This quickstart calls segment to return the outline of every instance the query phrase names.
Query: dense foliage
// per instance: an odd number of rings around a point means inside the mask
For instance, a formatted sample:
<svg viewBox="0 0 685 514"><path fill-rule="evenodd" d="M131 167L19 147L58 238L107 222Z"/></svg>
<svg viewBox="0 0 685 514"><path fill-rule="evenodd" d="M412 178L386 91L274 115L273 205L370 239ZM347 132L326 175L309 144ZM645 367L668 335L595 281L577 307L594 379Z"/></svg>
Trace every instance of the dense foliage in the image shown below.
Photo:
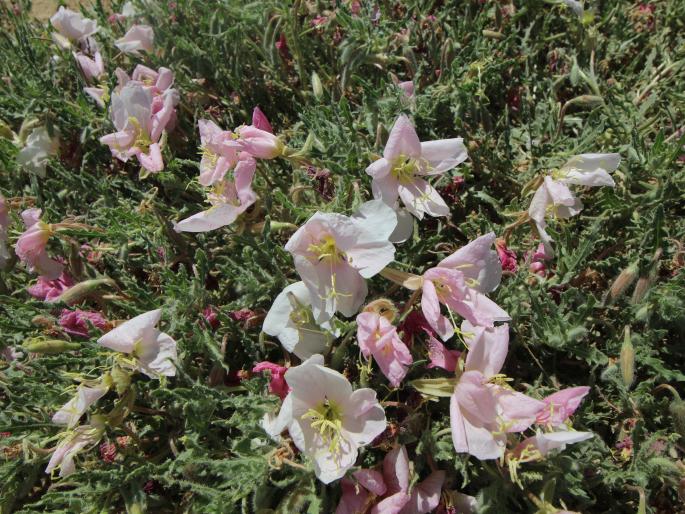
<svg viewBox="0 0 685 514"><path fill-rule="evenodd" d="M135 57L122 54L112 45L126 30L99 1L83 12L99 23L98 39L112 90L117 66L130 72L137 63L172 68L179 97L177 126L166 139L164 171L140 179L138 163L117 161L98 139L113 130L108 114L82 92L85 83L70 51L61 50L50 38L51 29L27 15L28 2L15 9L0 3L0 189L11 209L10 244L23 232L18 212L36 205L51 224L67 219L80 225L50 244L76 282L102 279L71 304L37 301L26 290L37 278L14 258L0 274L0 346L19 351L19 358L0 363L0 509L4 512L333 512L341 494L339 484L323 485L293 447L272 441L259 424L264 414L278 410L279 399L267 391L268 376L250 372L257 361L299 362L261 329L262 319L281 289L299 279L284 243L316 210L349 214L372 197L366 167L382 153L389 129L401 112L410 115L422 141L463 136L470 158L436 184L451 208L451 217L423 219L408 242L396 246L394 267L419 274L479 235L493 231L518 255L518 266L490 296L512 316L510 351L503 371L520 391L539 399L563 387L590 385L590 393L573 418L574 428L594 432L595 437L536 463L520 464L515 481L506 465L455 453L449 433L449 401L422 397L408 381L446 375L442 370L426 370L425 337L413 337L414 363L400 388L391 388L376 366L371 373L356 344L356 320L340 316L340 335L326 361L358 387L372 387L384 403L390 428L362 452L357 463L367 468L379 463L394 441L407 445L417 477L436 469L447 471L445 487L477 497L480 513L557 512L552 506L580 512L679 512L685 496L685 407L678 395L685 381L685 184L684 159L685 1L592 0L581 18L563 4L539 0L362 2L358 13L354 2L189 0L173 2L140 0L133 3L155 31L154 52ZM111 363L112 353L95 344L101 333L91 326L89 339L69 335L57 323L63 309L99 310L108 321L123 320L162 307L162 329L179 343L177 376L154 381L138 373L124 395L107 394L92 411L108 419L102 442L77 456L77 472L61 479L43 472L61 431L50 418L74 393L77 381L97 378ZM199 172L197 119L212 119L224 128L249 123L253 107L258 105L296 158L259 161L253 185L258 201L231 226L200 234L176 233L172 224L205 208ZM615 188L576 189L586 207L579 216L552 224L556 254L545 273L532 273L526 260L540 242L530 223L517 221L528 208L537 177L579 153L621 153ZM33 119L59 139L59 155L50 159L44 179L17 165L18 146L11 135ZM411 294L378 275L369 281L369 301L383 296L402 309ZM74 342L54 353L20 351L37 340ZM395 83L412 79L416 93L409 99ZM210 305L217 316L209 323L203 313Z"/></svg>

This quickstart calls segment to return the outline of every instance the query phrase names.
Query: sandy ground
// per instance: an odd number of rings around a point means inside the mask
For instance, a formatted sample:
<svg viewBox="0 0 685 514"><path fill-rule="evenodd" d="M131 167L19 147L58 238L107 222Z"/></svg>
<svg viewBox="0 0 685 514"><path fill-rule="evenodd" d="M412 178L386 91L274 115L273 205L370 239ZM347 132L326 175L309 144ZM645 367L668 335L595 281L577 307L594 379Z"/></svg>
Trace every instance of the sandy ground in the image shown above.
<svg viewBox="0 0 685 514"><path fill-rule="evenodd" d="M33 0L31 12L39 20L44 21L48 20L57 10L60 4L78 11L78 5L89 5L91 2L87 0Z"/></svg>

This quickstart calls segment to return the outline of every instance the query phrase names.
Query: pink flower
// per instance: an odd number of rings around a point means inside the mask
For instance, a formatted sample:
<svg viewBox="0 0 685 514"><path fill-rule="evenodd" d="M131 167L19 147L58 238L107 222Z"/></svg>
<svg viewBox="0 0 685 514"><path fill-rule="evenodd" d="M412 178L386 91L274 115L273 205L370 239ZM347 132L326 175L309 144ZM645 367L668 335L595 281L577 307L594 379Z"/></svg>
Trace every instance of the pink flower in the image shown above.
<svg viewBox="0 0 685 514"><path fill-rule="evenodd" d="M399 337L395 328L388 319L374 312L361 312L356 318L358 329L357 333L358 343L364 356L368 359L372 356L375 360L390 383L394 387L398 387L408 372L408 366L412 364L413 360L411 353Z"/></svg>
<svg viewBox="0 0 685 514"><path fill-rule="evenodd" d="M103 76L105 71L103 61L99 51L95 53L93 60L82 52L75 53L73 54L87 82L98 80Z"/></svg>
<svg viewBox="0 0 685 514"><path fill-rule="evenodd" d="M310 21L311 25L314 27L318 28L324 25L328 20L328 18L324 16L318 15Z"/></svg>
<svg viewBox="0 0 685 514"><path fill-rule="evenodd" d="M223 130L213 122L209 120L199 120L198 125L200 134L201 142L202 157L200 165L200 174L199 181L202 186L210 186L223 179L227 172L235 167L238 162L242 147L233 133L229 131Z"/></svg>
<svg viewBox="0 0 685 514"><path fill-rule="evenodd" d="M77 309L73 311L67 309L63 309L59 321L59 325L69 334L86 338L90 336L90 325L94 326L102 331L106 331L109 325L100 312L86 311Z"/></svg>
<svg viewBox="0 0 685 514"><path fill-rule="evenodd" d="M566 420L576 411L583 399L589 392L590 388L586 386L580 386L561 390L547 397L543 400L544 406L542 410L537 414L536 423L555 427L559 427L563 426Z"/></svg>
<svg viewBox="0 0 685 514"><path fill-rule="evenodd" d="M164 167L159 141L162 134L175 116L175 107L179 100L177 93L172 89L166 90L162 96L154 97L151 90L135 82L124 85L119 92L115 92L112 96L111 117L117 132L101 137L100 141L109 146L114 157L125 162L134 155L143 167L150 172L160 172Z"/></svg>
<svg viewBox="0 0 685 514"><path fill-rule="evenodd" d="M74 285L74 281L69 275L64 272L62 272L58 278L51 280L43 276L39 276L36 284L32 285L27 288L29 294L37 299L48 302L55 301L58 297L72 286Z"/></svg>
<svg viewBox="0 0 685 514"><path fill-rule="evenodd" d="M246 308L241 309L229 312L229 317L233 320L237 322L245 322L256 316L256 314L253 310Z"/></svg>
<svg viewBox="0 0 685 514"><path fill-rule="evenodd" d="M48 256L46 247L49 239L53 232L52 227L39 219L42 213L41 209L34 208L25 210L21 214L23 220L26 227L25 231L19 238L16 244L15 251L17 255L28 267L30 271L34 271L50 280L55 279L60 276L64 268L62 264L52 259Z"/></svg>
<svg viewBox="0 0 685 514"><path fill-rule="evenodd" d="M405 446L399 446L387 453L383 461L382 472L371 469L360 469L352 474L353 479L346 478L341 481L342 497L334 514L365 514L372 505L371 514L426 514L433 511L438 506L445 477L444 471L436 471L430 474L427 478L410 489L410 469L408 456Z"/></svg>
<svg viewBox="0 0 685 514"><path fill-rule="evenodd" d="M273 134L273 129L268 119L258 106L255 106L253 110L252 119L252 126L256 128L267 132Z"/></svg>
<svg viewBox="0 0 685 514"><path fill-rule="evenodd" d="M546 247L544 243L540 243L535 251L532 255L532 261L529 266L530 271L544 277L546 275L547 267L545 261L549 261L552 257L548 255L550 248Z"/></svg>
<svg viewBox="0 0 685 514"><path fill-rule="evenodd" d="M468 453L482 460L496 459L502 456L506 442L507 433L524 431L533 424L544 403L512 390L498 383L498 377L508 351L509 328L507 324L492 328L474 326L465 321L462 326L465 342L469 349L465 362L465 371L460 377L451 399L450 412L453 443L456 451L460 453Z"/></svg>
<svg viewBox="0 0 685 514"><path fill-rule="evenodd" d="M270 132L260 129L255 126L242 126L235 129L243 149L255 158L266 159L272 159L283 154L284 147L283 143L274 135Z"/></svg>
<svg viewBox="0 0 685 514"><path fill-rule="evenodd" d="M50 19L51 24L61 37L57 42L64 48L68 47L70 42L75 41L82 41L98 31L98 29L96 21L83 17L81 14L61 6L58 10Z"/></svg>
<svg viewBox="0 0 685 514"><path fill-rule="evenodd" d="M403 91L407 98L413 98L414 96L414 85L413 81L404 81L397 84L398 88Z"/></svg>
<svg viewBox="0 0 685 514"><path fill-rule="evenodd" d="M117 39L115 42L115 46L124 53L137 55L142 51L150 53L153 51L154 32L151 26L144 25L133 25L122 38Z"/></svg>
<svg viewBox="0 0 685 514"><path fill-rule="evenodd" d="M461 352L454 350L449 350L437 339L428 331L426 331L429 338L428 341L428 354L430 361L426 368L432 368L439 367L449 372L454 372L456 369L456 365L461 354Z"/></svg>
<svg viewBox="0 0 685 514"><path fill-rule="evenodd" d="M348 317L355 315L367 295L366 279L378 273L393 260L395 249L389 238L397 223L396 213L380 201L372 201L362 205L357 213L350 217L335 213L315 213L289 240L284 248L293 255L297 271L309 290L315 319L319 323L326 321L338 310Z"/></svg>
<svg viewBox="0 0 685 514"><path fill-rule="evenodd" d="M508 314L482 293L494 290L499 284L501 277L501 267L496 253L490 249L495 238L494 233L489 233L475 240L440 262L437 266L426 271L423 276L421 305L424 316L431 326L444 341L448 339L454 334L454 327L449 319L440 313L440 304L444 304L451 312L455 312L473 324L492 327L495 321L508 321L510 318Z"/></svg>
<svg viewBox="0 0 685 514"><path fill-rule="evenodd" d="M507 248L505 240L499 239L495 243L495 248L497 252L501 265L503 271L517 272L517 257L515 252Z"/></svg>
<svg viewBox="0 0 685 514"><path fill-rule="evenodd" d="M290 390L288 385L285 380L285 373L288 368L267 361L263 361L255 365L252 371L255 373L267 371L267 369L270 373L269 392L278 396L283 400Z"/></svg>
<svg viewBox="0 0 685 514"><path fill-rule="evenodd" d="M372 189L375 198L381 199L388 205L394 208L399 198L409 212L421 220L426 213L432 216L447 216L450 210L433 186L423 178L441 175L460 164L468 157L466 149L461 138L433 141L421 143L414 128L408 118L402 114L397 120L390 133L382 158L369 165L365 171L372 177Z"/></svg>

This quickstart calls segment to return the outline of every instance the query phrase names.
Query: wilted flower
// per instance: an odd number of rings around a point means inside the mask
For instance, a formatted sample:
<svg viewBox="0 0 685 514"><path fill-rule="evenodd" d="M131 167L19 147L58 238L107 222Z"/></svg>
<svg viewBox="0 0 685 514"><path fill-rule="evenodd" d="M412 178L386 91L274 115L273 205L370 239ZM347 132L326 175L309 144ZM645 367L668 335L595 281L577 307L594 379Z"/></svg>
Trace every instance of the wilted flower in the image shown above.
<svg viewBox="0 0 685 514"><path fill-rule="evenodd" d="M268 119L258 106L255 106L253 110L252 119L252 126L256 128L273 134L273 129Z"/></svg>
<svg viewBox="0 0 685 514"><path fill-rule="evenodd" d="M380 199L391 207L395 207L399 198L409 212L421 220L426 213L432 216L446 216L451 212L438 192L423 178L440 175L460 164L468 157L466 149L461 138L432 141L421 143L414 128L408 118L402 114L396 121L389 136L382 158L369 165L365 171L372 177L372 188L375 199Z"/></svg>
<svg viewBox="0 0 685 514"><path fill-rule="evenodd" d="M26 229L19 238L16 244L15 251L20 260L26 264L30 271L34 271L43 276L47 279L52 280L60 276L64 268L62 264L52 259L48 256L46 247L49 239L53 233L53 227L40 219L41 213L41 209L33 208L25 210L21 213Z"/></svg>
<svg viewBox="0 0 685 514"><path fill-rule="evenodd" d="M27 288L28 293L35 298L43 301L50 302L55 301L64 292L74 285L73 278L63 271L57 279L48 279L43 276L39 276L35 284Z"/></svg>
<svg viewBox="0 0 685 514"><path fill-rule="evenodd" d="M52 422L59 425L66 425L69 429L77 425L82 415L95 403L108 392L109 387L103 384L100 384L94 387L88 387L82 384L78 386L77 394L58 411L52 416Z"/></svg>
<svg viewBox="0 0 685 514"><path fill-rule="evenodd" d="M202 315L207 324L213 329L215 329L219 326L219 322L218 315L215 309L211 306L207 306L202 310Z"/></svg>
<svg viewBox="0 0 685 514"><path fill-rule="evenodd" d="M553 255L550 244L552 240L546 231L546 217L550 216L563 219L576 215L583 209L583 204L571 191L568 186L573 184L591 187L606 186L614 187L615 183L609 173L617 169L621 159L619 154L583 154L572 157L559 169L552 172L551 176L545 176L543 182L535 192L528 211L529 216L536 224L541 238L549 255Z"/></svg>
<svg viewBox="0 0 685 514"><path fill-rule="evenodd" d="M44 127L38 127L33 129L29 136L27 137L25 145L20 151L17 157L17 163L22 166L28 171L36 174L41 177L45 177L46 166L50 157L57 154L58 143L57 139L50 137L48 130Z"/></svg>
<svg viewBox="0 0 685 514"><path fill-rule="evenodd" d="M529 266L529 270L533 273L543 276L547 275L546 274L547 268L546 261L552 260L552 256L549 255L550 248L546 247L545 243L540 243L537 248L533 253L531 257L531 261Z"/></svg>
<svg viewBox="0 0 685 514"><path fill-rule="evenodd" d="M84 40L99 30L96 21L83 17L81 14L61 6L58 10L50 19L51 24L58 33L53 36L57 44L63 48L68 48L71 42L78 42Z"/></svg>
<svg viewBox="0 0 685 514"><path fill-rule="evenodd" d="M90 336L90 325L94 326L100 330L105 331L109 325L101 313L97 312L80 310L78 309L71 311L67 309L63 309L59 319L59 325L70 335L82 337L86 338Z"/></svg>
<svg viewBox="0 0 685 514"><path fill-rule="evenodd" d="M447 349L444 344L434 337L430 332L426 331L428 338L428 356L430 361L426 368L433 368L438 367L444 369L449 372L454 372L456 369L457 362L461 354L459 351Z"/></svg>
<svg viewBox="0 0 685 514"><path fill-rule="evenodd" d="M142 51L150 53L153 51L154 32L151 26L143 25L133 25L126 33L123 37L116 40L115 45L118 49L124 53L137 55Z"/></svg>
<svg viewBox="0 0 685 514"><path fill-rule="evenodd" d="M395 249L388 239L398 222L395 212L380 201L371 201L362 205L357 213L350 217L339 214L316 212L289 240L284 248L293 255L296 268L308 289L315 318L318 322L327 321L337 310L349 317L356 313L366 297L367 289L365 280L380 272L393 258Z"/></svg>
<svg viewBox="0 0 685 514"><path fill-rule="evenodd" d="M410 490L410 469L408 456L405 446L399 446L387 453L383 461L382 472L371 469L361 469L352 474L353 479L345 478L341 483L342 497L334 514L356 514L368 512L369 507L373 506L370 514L427 514L434 511L440 501L442 487L445 477L445 471L435 471L424 480L416 484Z"/></svg>
<svg viewBox="0 0 685 514"><path fill-rule="evenodd" d="M276 439L284 429L288 431L294 443L303 454L313 460L316 476L326 484L338 479L355 463L359 448L370 443L386 429L386 420L384 410L376 398L376 391L366 388L354 391L348 380L342 374L323 366L323 355L314 355L298 366L289 369L285 374L286 381L291 390L284 400L277 417L267 415L263 422L265 430Z"/></svg>
<svg viewBox="0 0 685 514"><path fill-rule="evenodd" d="M125 322L98 339L99 345L130 355L130 359L121 359L121 363L140 371L152 378L158 378L162 376L173 376L177 373L174 363L177 359L177 353L176 342L167 334L155 328L161 317L161 308L137 316Z"/></svg>
<svg viewBox="0 0 685 514"><path fill-rule="evenodd" d="M94 54L93 60L82 52L75 53L73 54L86 80L89 82L100 79L105 73L103 60L99 51Z"/></svg>
<svg viewBox="0 0 685 514"><path fill-rule="evenodd" d="M74 457L80 452L86 448L95 446L99 441L104 433L104 425L101 421L93 425L84 425L77 427L72 431L65 432L66 436L62 439L56 448L46 468L45 472L50 473L55 469L60 468L59 476L63 477L67 476L75 471Z"/></svg>
<svg viewBox="0 0 685 514"><path fill-rule="evenodd" d="M252 125L247 126L243 125L235 130L243 149L255 158L266 159L272 159L281 156L285 147L279 138L270 132L258 128Z"/></svg>
<svg viewBox="0 0 685 514"><path fill-rule="evenodd" d="M290 390L285 380L284 375L288 368L266 361L258 363L254 366L252 371L255 373L267 371L270 371L269 392L270 392L278 396L283 400Z"/></svg>
<svg viewBox="0 0 685 514"><path fill-rule="evenodd" d="M302 359L306 359L315 354L324 352L330 345L335 336L332 327L328 321L317 324L312 311L309 291L303 282L297 282L286 287L275 299L263 323L263 331L272 336L277 337L285 349Z"/></svg>
<svg viewBox="0 0 685 514"><path fill-rule="evenodd" d="M512 390L504 385L504 376L499 374L508 351L509 328L507 324L492 328L476 327L464 321L462 325L462 331L468 350L464 368L451 398L450 412L453 443L457 452L470 454L482 460L499 458L503 453L505 446L507 433L524 431L534 423L538 412L544 407L544 403Z"/></svg>
<svg viewBox="0 0 685 514"><path fill-rule="evenodd" d="M202 157L200 165L200 172L199 181L202 186L210 186L223 179L227 172L231 169L235 167L238 162L242 147L235 136L232 132L223 130L210 120L199 120L198 125L200 134Z"/></svg>
<svg viewBox="0 0 685 514"><path fill-rule="evenodd" d="M506 247L506 243L503 239L499 239L495 241L495 248L497 252L501 265L502 270L505 271L516 272L518 268L517 267L517 257L515 252Z"/></svg>
<svg viewBox="0 0 685 514"><path fill-rule="evenodd" d="M372 356L377 363L388 380L393 387L398 387L408 372L408 366L412 364L413 360L411 353L399 337L395 328L387 318L376 313L366 311L357 315L357 340L363 355L368 359Z"/></svg>
<svg viewBox="0 0 685 514"><path fill-rule="evenodd" d="M143 167L150 172L157 172L162 170L164 166L159 141L162 134L171 121L175 114L175 107L179 100L177 93L172 89L165 91L161 101L153 103L153 93L148 89L136 83L130 83L112 95L111 116L117 132L101 137L100 141L109 146L114 156L125 163L130 157L135 156Z"/></svg>

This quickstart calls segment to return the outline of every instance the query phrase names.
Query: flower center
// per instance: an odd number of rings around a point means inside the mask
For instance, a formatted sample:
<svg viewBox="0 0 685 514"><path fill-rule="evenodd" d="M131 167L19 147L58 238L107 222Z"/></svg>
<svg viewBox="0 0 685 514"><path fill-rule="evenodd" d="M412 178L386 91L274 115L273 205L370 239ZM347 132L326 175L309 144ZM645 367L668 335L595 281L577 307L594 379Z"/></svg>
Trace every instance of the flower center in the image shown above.
<svg viewBox="0 0 685 514"><path fill-rule="evenodd" d="M392 175L400 184L404 185L411 183L418 168L418 160L403 155L399 155L393 162L393 166L391 170Z"/></svg>
<svg viewBox="0 0 685 514"><path fill-rule="evenodd" d="M343 414L340 406L335 402L327 398L316 407L309 409L302 417L302 419L311 419L310 425L312 429L318 432L323 442L329 445L329 450L332 454L340 451L340 446Z"/></svg>
<svg viewBox="0 0 685 514"><path fill-rule="evenodd" d="M308 251L314 254L317 262L324 262L332 264L337 264L345 260L345 254L341 250L337 248L335 239L330 235L326 235L320 238L318 245L313 243L308 246Z"/></svg>
<svg viewBox="0 0 685 514"><path fill-rule="evenodd" d="M136 130L136 134L133 146L137 147L144 153L149 153L149 147L152 143L149 137L142 128L140 124L139 120L134 117L130 116L128 119L130 123L134 126Z"/></svg>

